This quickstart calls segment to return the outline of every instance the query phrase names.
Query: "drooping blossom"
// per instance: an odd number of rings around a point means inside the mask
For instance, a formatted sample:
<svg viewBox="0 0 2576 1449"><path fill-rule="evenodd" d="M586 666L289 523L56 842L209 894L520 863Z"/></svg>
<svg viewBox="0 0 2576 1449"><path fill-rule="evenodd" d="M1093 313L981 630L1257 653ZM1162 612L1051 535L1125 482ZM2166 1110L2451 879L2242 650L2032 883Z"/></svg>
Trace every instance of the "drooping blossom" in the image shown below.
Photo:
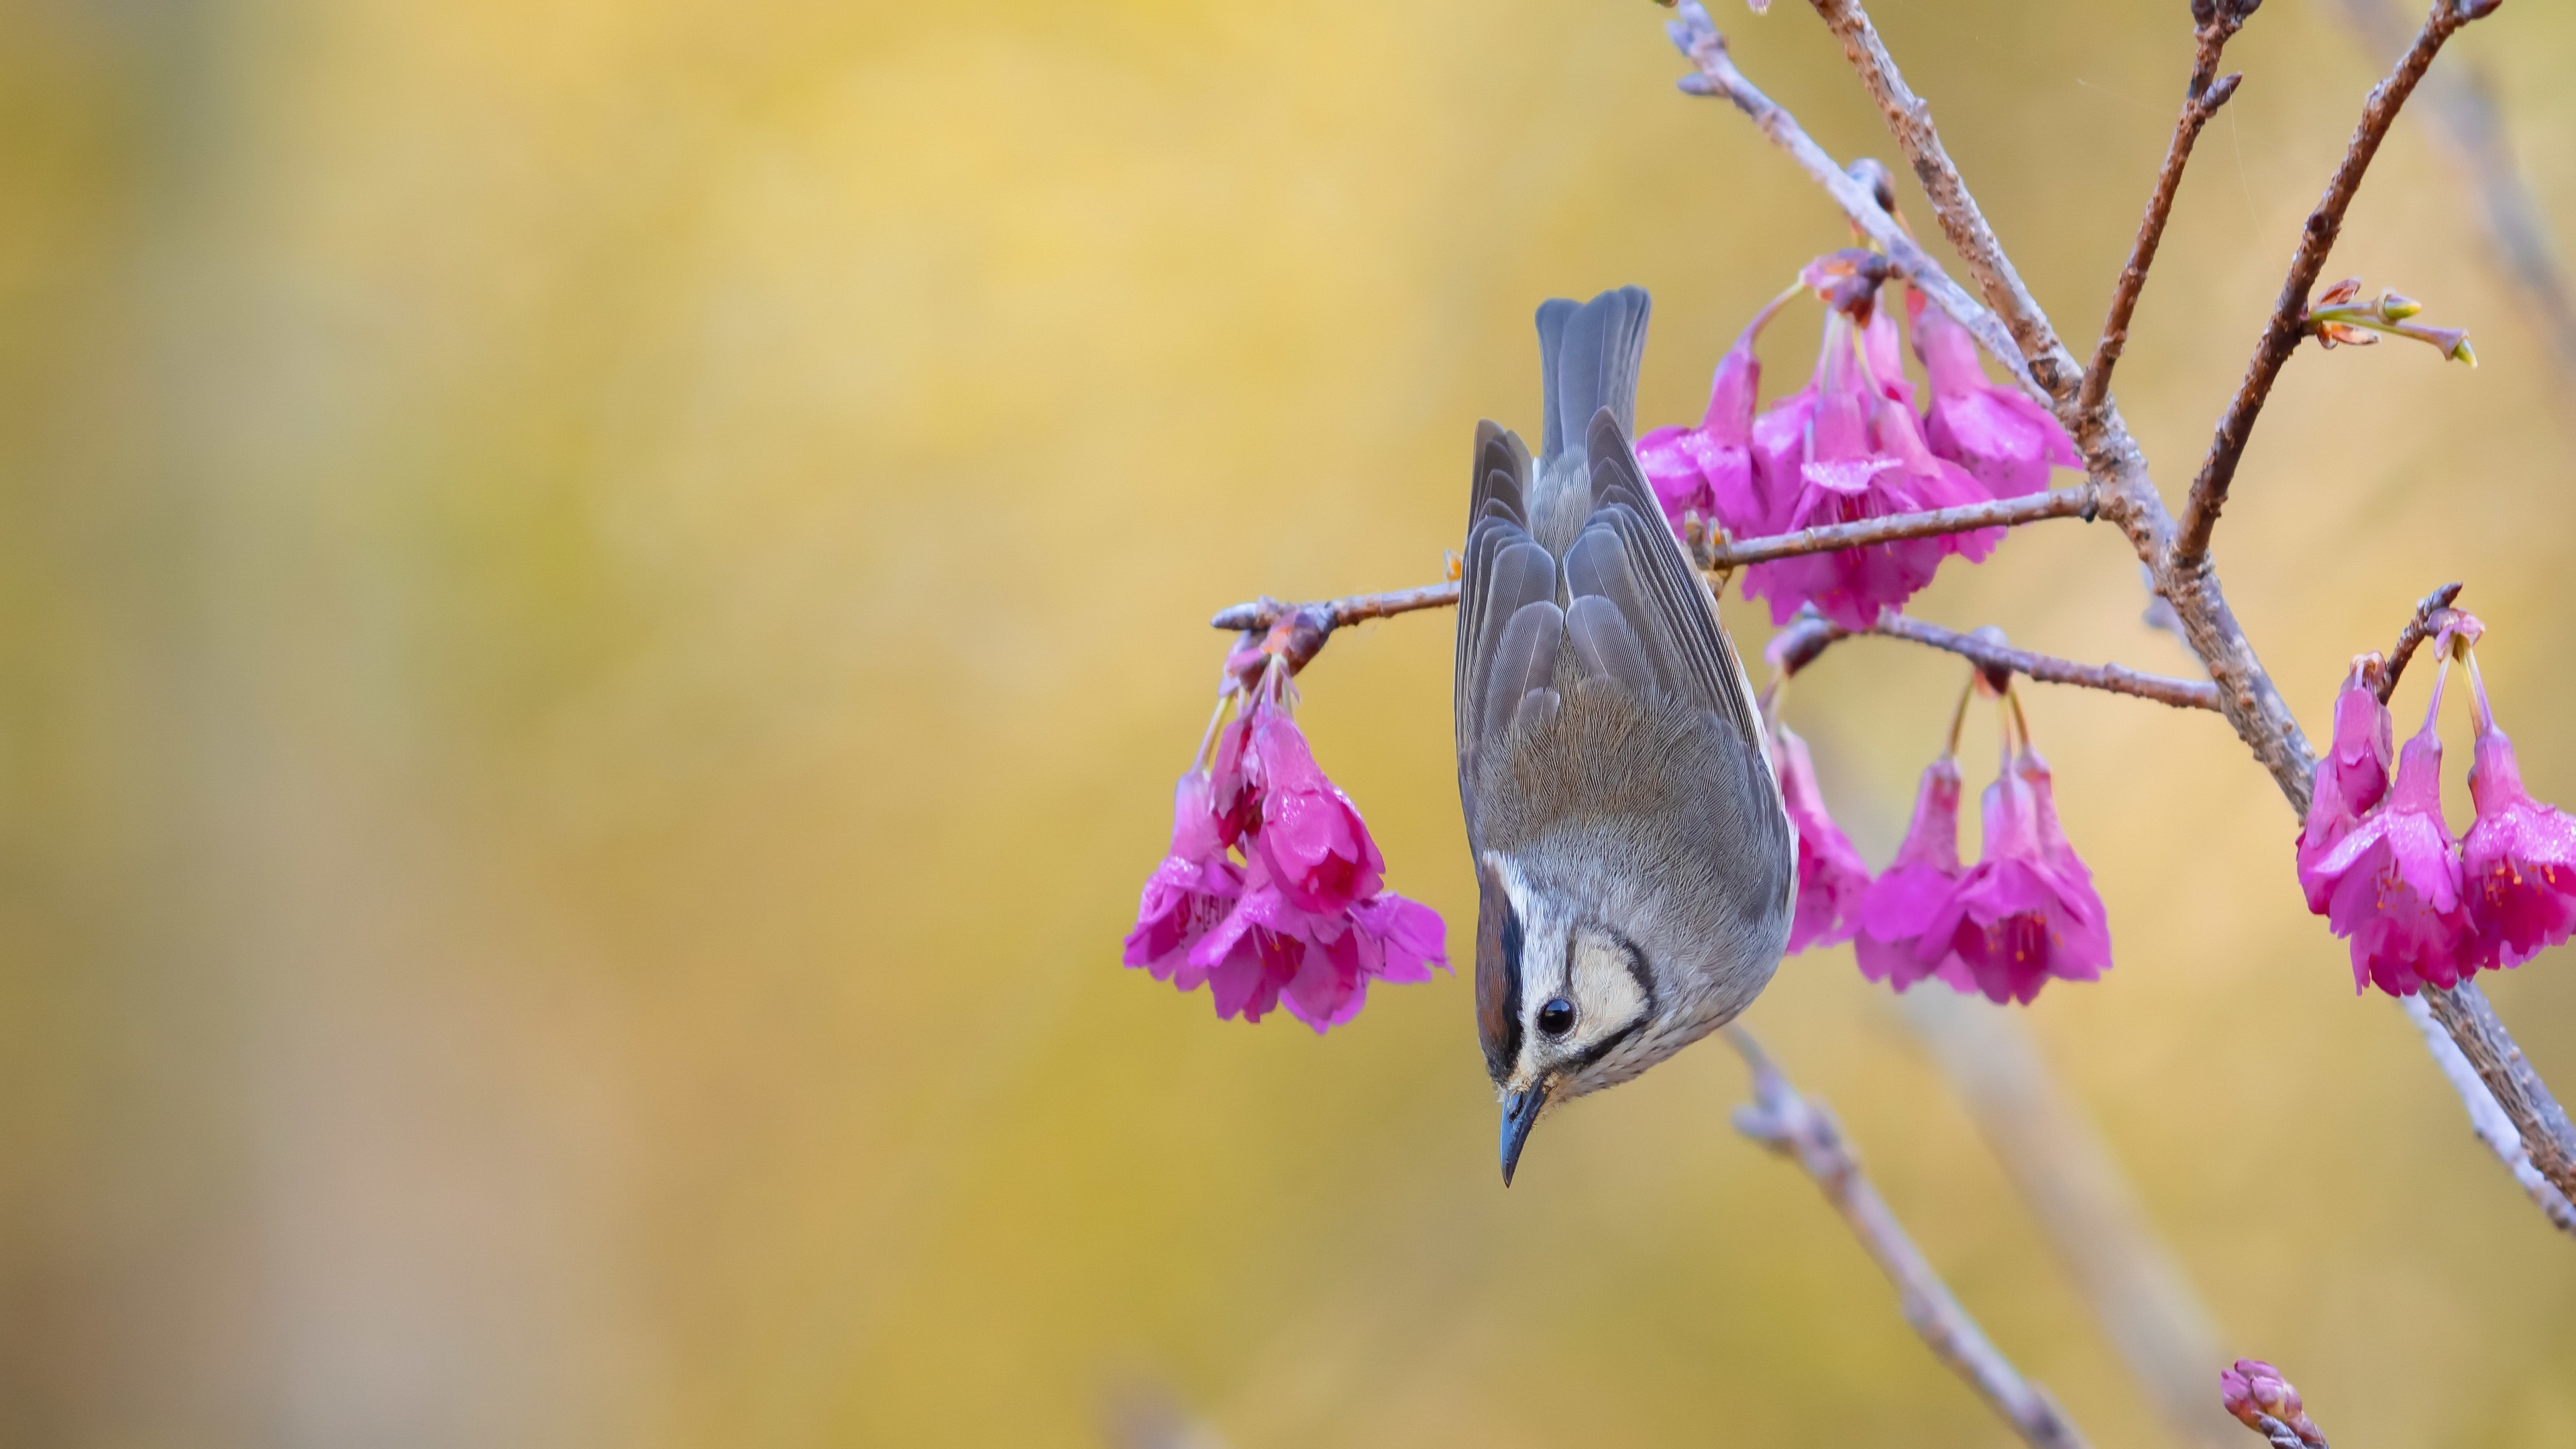
<svg viewBox="0 0 2576 1449"><path fill-rule="evenodd" d="M1292 904L1311 912L1336 913L1378 893L1385 863L1356 808L1316 765L1304 737L1284 711L1263 710L1253 724L1251 753L1261 781L1260 824L1252 839L1268 876Z"/></svg>
<svg viewBox="0 0 2576 1449"><path fill-rule="evenodd" d="M2298 875L2312 913L2328 914L2331 890L2317 867L2366 812L2378 805L2386 794L2394 756L2392 719L2370 682L2379 656L2366 654L2354 660L2346 682L2335 701L2332 743L2315 770L2311 804L2297 844Z"/></svg>
<svg viewBox="0 0 2576 1449"><path fill-rule="evenodd" d="M1965 471L1931 456L1913 430L1911 413L1869 385L1851 317L1837 310L1829 314L1818 369L1810 388L1755 420L1753 447L1758 489L1774 510L1773 533L1987 501L1988 495ZM1755 564L1746 572L1746 595L1768 599L1775 624L1783 624L1809 601L1837 625L1856 630L1871 628L1884 608L1900 605L1930 581L1943 556L1964 550L1979 558L1992 548L1991 536L1919 538Z"/></svg>
<svg viewBox="0 0 2576 1449"><path fill-rule="evenodd" d="M1319 1033L1353 1018L1371 981L1410 982L1427 979L1431 965L1445 965L1445 923L1429 908L1382 889L1383 860L1355 806L1322 772L1284 705L1284 671L1275 667L1256 673L1242 695L1238 717L1218 733L1213 771L1194 766L1177 786L1172 848L1146 885L1123 958L1186 992L1207 984L1220 1017L1256 1021L1281 1005Z"/></svg>
<svg viewBox="0 0 2576 1449"><path fill-rule="evenodd" d="M1175 787L1173 836L1166 857L1146 882L1135 926L1125 939L1123 960L1130 967L1145 967L1157 980L1171 980L1183 991L1196 989L1206 973L1188 962L1191 950L1225 918L1242 893L1244 872L1228 858L1209 799L1210 775L1202 768L1184 774Z"/></svg>
<svg viewBox="0 0 2576 1449"><path fill-rule="evenodd" d="M1899 405L1911 408L1915 390L1913 383L1905 375L1895 307L1882 296L1880 304L1873 307L1870 317L1861 330L1863 355L1868 367L1870 380L1883 395Z"/></svg>
<svg viewBox="0 0 2576 1449"><path fill-rule="evenodd" d="M1919 940L1963 875L1956 842L1962 783L1956 759L1946 753L1924 769L1908 830L1889 868L1870 884L1857 909L1855 951L1860 969L1869 980L1887 982L1900 993L1926 977L1938 975L1961 992L1975 989L1973 979L1957 956L1945 949L1928 962L1917 955Z"/></svg>
<svg viewBox="0 0 2576 1449"><path fill-rule="evenodd" d="M1917 292L1908 297L1916 347L1925 363L1931 386L1925 430L1932 452L1965 468L1997 499L2044 491L2051 466L2077 468L2081 461L2065 431L2042 405L2016 390L1993 385L1985 375L1972 334Z"/></svg>
<svg viewBox="0 0 2576 1449"><path fill-rule="evenodd" d="M2053 775L2045 759L2026 740L2013 761L2013 770L2031 791L2036 834L2042 859L2068 881L2092 890L2092 874L2065 834L2053 799ZM2095 899L2098 915L2098 894Z"/></svg>
<svg viewBox="0 0 2576 1449"><path fill-rule="evenodd" d="M2112 964L2104 909L2085 872L2081 878L2062 871L2043 840L2038 786L2048 780L2044 765L2026 771L2008 759L1982 797L1984 840L1980 861L1964 873L1916 942L1916 958L1927 967L1938 964L1939 952L1956 953L1980 991L1993 1001L2029 1003L2050 979L2090 981Z"/></svg>
<svg viewBox="0 0 2576 1449"><path fill-rule="evenodd" d="M1219 1017L1257 1021L1278 1005L1319 1033L1352 1019L1364 1003L1370 981L1415 982L1429 979L1429 965L1445 963L1443 922L1428 907L1385 892L1335 913L1302 910L1270 878L1258 859L1247 870L1243 894L1233 910L1193 950L1188 961L1209 983Z"/></svg>
<svg viewBox="0 0 2576 1449"><path fill-rule="evenodd" d="M2220 1373L2222 1404L2227 1412L2259 1433L2271 1432L2260 1421L2267 1417L2289 1430L2302 1445L2325 1449L2327 1441L2318 1426L2306 1415L2301 1397L2272 1364L2261 1360L2240 1358Z"/></svg>
<svg viewBox="0 0 2576 1449"><path fill-rule="evenodd" d="M1769 504L1756 492L1750 448L1761 366L1753 348L1757 331L1770 314L1766 309L1722 358L1714 375L1708 409L1697 427L1668 426L1649 431L1636 440L1636 454L1677 537L1681 537L1686 512L1693 510L1741 538L1771 532Z"/></svg>
<svg viewBox="0 0 2576 1449"><path fill-rule="evenodd" d="M1793 953L1815 946L1830 946L1851 939L1857 925L1856 911L1870 881L1867 866L1825 807L1805 740L1783 725L1774 727L1772 755L1788 814L1797 834L1797 888L1792 928L1786 950Z"/></svg>
<svg viewBox="0 0 2576 1449"><path fill-rule="evenodd" d="M2478 968L2511 968L2576 933L2576 819L2556 807L2533 800L2523 786L2512 742L2495 724L2482 678L2471 655L2470 666L2476 701L2477 733L2468 781L2477 816L2463 842L2462 879L2474 931L2471 955Z"/></svg>
<svg viewBox="0 0 2576 1449"><path fill-rule="evenodd" d="M2385 797L2362 817L2302 875L2312 902L2323 897L2331 930L2348 941L2357 992L2373 984L2392 995L2413 995L2427 985L2451 988L2476 965L2462 948L2474 942L2462 892L2461 857L2442 817L2440 797L2441 743L2435 730L2444 683L2438 676L2423 729L2400 748L2394 780Z"/></svg>

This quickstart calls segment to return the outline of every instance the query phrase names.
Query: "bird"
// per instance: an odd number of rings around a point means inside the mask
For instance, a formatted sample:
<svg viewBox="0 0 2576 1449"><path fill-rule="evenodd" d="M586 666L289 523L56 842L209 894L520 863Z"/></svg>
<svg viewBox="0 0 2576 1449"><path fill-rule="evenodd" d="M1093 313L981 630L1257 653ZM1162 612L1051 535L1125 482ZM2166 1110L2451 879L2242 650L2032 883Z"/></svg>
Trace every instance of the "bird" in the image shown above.
<svg viewBox="0 0 2576 1449"><path fill-rule="evenodd" d="M1651 298L1629 286L1580 302L1556 298L1539 307L1544 417L1539 459L1513 431L1486 420L1477 429L1469 522L1461 563L1454 705L1461 799L1479 890L1475 984L1482 1053L1501 1100L1500 1159L1506 1187L1541 1114L1577 1097L1630 1080L1738 1016L1770 981L1787 943L1795 900L1796 840L1771 760L1762 713L1709 590L1666 522L1629 440Z"/></svg>

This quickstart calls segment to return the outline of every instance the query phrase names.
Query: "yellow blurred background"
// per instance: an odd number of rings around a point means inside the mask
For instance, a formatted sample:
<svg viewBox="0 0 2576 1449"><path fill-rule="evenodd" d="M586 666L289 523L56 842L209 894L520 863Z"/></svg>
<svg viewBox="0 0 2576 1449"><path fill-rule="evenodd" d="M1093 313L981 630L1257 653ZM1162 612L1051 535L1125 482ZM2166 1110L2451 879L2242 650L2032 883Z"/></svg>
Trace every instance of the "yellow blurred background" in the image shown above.
<svg viewBox="0 0 2576 1449"><path fill-rule="evenodd" d="M72 1446L1098 1444L1104 1403L1148 1385L1236 1447L1995 1444L2006 1435L1902 1326L1885 1286L1802 1178L1729 1131L1743 1069L1714 1044L1546 1123L1507 1193L1463 975L1381 992L1346 1031L1228 1022L1117 960L1217 673L1217 606L1429 582L1458 533L1474 421L1535 422L1534 305L1633 281L1656 295L1641 421L1694 420L1724 343L1843 223L1730 109L1673 91L1680 67L1645 0L1056 4L18 0L0 18L0 1442ZM2040 688L2028 708L2112 912L2119 969L2026 1014L2238 1352L2279 1360L2339 1443L2443 1446L2576 1444L2576 1259L2483 1150L2398 1009L2352 995L2341 949L2299 906L2279 796L2215 718ZM2345 663L2451 577L2493 629L2483 658L2537 794L2576 801L2567 384L2500 278L2450 151L2412 120L2392 138L2333 263L2474 331L2476 372L2405 345L2300 356L2275 395L2219 539L2235 606L2313 733ZM2182 0L1888 2L1879 20L2026 274L2071 340L2090 337L2164 143L2190 50ZM2107 1449L2171 1443L1917 1039L1841 948L1793 959L1749 1019L1799 1082L1837 1108L1896 1208L1992 1335ZM2119 387L2169 494L2189 475L2376 65L2325 0L2272 0L2231 50L2246 86L2203 141ZM1351 630L1306 674L1303 723L1384 844L1391 886L1442 908L1466 954L1474 909L1449 756L1447 615ZM2183 671L2110 530L2054 523L1937 582L1915 611L2077 657ZM1884 862L1960 676L1950 659L1862 640L1803 677L1789 709L1863 853ZM2442 58L2492 74L2537 196L2576 236L2576 17L2510 5ZM1744 66L1840 155L1890 150L1830 38L1795 0L1763 19L1719 7ZM2576 1093L2576 964L2555 952L2490 988L2542 1070ZM1813 310L1792 310L1767 347L1773 392L1811 365Z"/></svg>

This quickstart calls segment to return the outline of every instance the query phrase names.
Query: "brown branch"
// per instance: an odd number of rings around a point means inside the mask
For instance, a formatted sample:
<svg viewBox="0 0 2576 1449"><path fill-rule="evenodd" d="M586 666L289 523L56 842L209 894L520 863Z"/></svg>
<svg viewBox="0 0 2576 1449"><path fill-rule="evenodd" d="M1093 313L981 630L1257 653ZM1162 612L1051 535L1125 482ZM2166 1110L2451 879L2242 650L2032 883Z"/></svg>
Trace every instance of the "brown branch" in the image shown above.
<svg viewBox="0 0 2576 1449"><path fill-rule="evenodd" d="M2576 381L2576 298L2537 202L2519 174L2487 73L2475 66L2427 75L2419 88L2418 108L2429 105L2459 158L2461 175L2479 198L2498 265L2526 303L2524 315L2541 334L2566 381ZM2392 0L2345 0L2339 8L2377 61L2400 53L2407 42L2405 17Z"/></svg>
<svg viewBox="0 0 2576 1449"><path fill-rule="evenodd" d="M1693 548L1697 564L1705 570L1721 571L1789 557L2064 518L2090 518L2097 498L2089 485L1956 508L1893 515ZM1350 596L1312 605L1289 604L1268 598L1230 607L1211 618L1213 627L1230 631L1265 631L1292 612L1314 609L1325 632L1358 622L1426 609L1455 607L1461 585L1453 581L1392 592Z"/></svg>
<svg viewBox="0 0 2576 1449"><path fill-rule="evenodd" d="M1286 603L1267 597L1223 609L1210 620L1215 629L1231 631L1267 630L1288 613L1310 607L1322 611L1331 628L1428 609L1455 607L1459 598L1460 582L1453 581L1382 593L1347 596L1310 606Z"/></svg>
<svg viewBox="0 0 2576 1449"><path fill-rule="evenodd" d="M2031 361L2031 376L2046 383L2102 494L2099 515L2125 532L2218 690L2219 707L2257 761L2273 778L2295 815L2305 817L2313 788L2314 753L2227 603L2205 549L2185 558L2175 547L2176 528L2112 399L2090 414L2075 406L2075 370L2042 311L2018 281L1931 128L1928 112L1896 76L1894 65L1853 0L1813 0L1821 14L1845 36L1845 51L1887 113L1892 130L1934 203L1947 234L1979 278L1987 303L2003 313ZM2565 1116L2472 983L2459 989L2470 1000L2455 1004L2435 992L2437 1014L2527 1143L2545 1137L2559 1148L2548 1159L2576 1164L2576 1133L2568 1133ZM1776 105L1766 114L1745 106L1773 139L1814 173L1807 151L1820 152ZM1818 179L1857 224L1885 216L1873 200L1820 175ZM1953 294L1926 288L1926 295L1965 325L1993 320L1980 307L1956 305ZM1684 15L1712 34L1699 48L1723 50L1697 0L1683 0ZM2467 20L2494 8L2495 0L2465 0ZM2551 1181L2576 1198L2576 1169ZM1849 180L1824 156L1829 177ZM2548 1171L2543 1152L2534 1149L2534 1164ZM1680 44L1684 26L1669 27Z"/></svg>
<svg viewBox="0 0 2576 1449"><path fill-rule="evenodd" d="M2548 1089L2474 981L2465 981L2449 991L2428 987L2422 993L2424 1004L2450 1037L2513 1126L2531 1167L2567 1199L2576 1199L2576 1127Z"/></svg>
<svg viewBox="0 0 2576 1449"><path fill-rule="evenodd" d="M2190 154L2203 127L2235 93L2242 75L2213 78L2226 42L2243 23L2237 10L2230 8L2217 11L2209 23L2197 28L2194 72L2169 146L2128 259L2118 279L2095 352L2078 393L2078 408L2089 413L2099 409L2108 395L2110 376L2125 348L2136 305L2157 252Z"/></svg>
<svg viewBox="0 0 2576 1449"><path fill-rule="evenodd" d="M2437 633L2463 587L2461 582L2452 582L2437 589L2420 601L2413 615L2403 628L2382 669L2374 692L2384 706L2393 694L2401 675L2422 643Z"/></svg>
<svg viewBox="0 0 2576 1449"><path fill-rule="evenodd" d="M2180 1262L2158 1237L2125 1173L2082 1105L2050 1069L2021 1013L1994 1010L1982 1000L1947 991L1911 991L1895 998L1895 1008L1929 1050L2151 1401L2177 1437L2198 1449L2234 1449L2237 1429L2210 1392L2210 1366L2225 1361L2218 1331Z"/></svg>
<svg viewBox="0 0 2576 1449"><path fill-rule="evenodd" d="M2140 672L2116 664L2086 665L2005 645L2000 631L1989 627L1966 635L1904 615L1883 614L1872 633L1911 641L1960 655L1987 668L2022 675L2039 682L2071 685L2145 699L2180 708L2219 710L2219 691L2214 684Z"/></svg>
<svg viewBox="0 0 2576 1449"><path fill-rule="evenodd" d="M1965 634L1899 613L1886 612L1866 634L1903 640L1956 654L1999 676L2017 674L2043 683L2064 684L2146 699L2180 708L2218 710L2218 692L2213 684L2139 672L2116 664L2088 665L2010 647L1999 630L1990 626ZM1773 642L1767 654L1783 672L1793 675L1810 664L1828 647L1855 634L1808 611L1792 621Z"/></svg>
<svg viewBox="0 0 2576 1449"><path fill-rule="evenodd" d="M2477 1069L2437 1015L2429 992L2424 997L2402 998L2402 1005L2425 1039L2428 1050L2465 1105L2474 1133L2489 1147L2553 1225L2576 1236L2576 1205L2535 1166L2513 1117L2489 1089Z"/></svg>
<svg viewBox="0 0 2576 1449"><path fill-rule="evenodd" d="M1947 154L1932 123L1929 106L1907 86L1858 0L1811 0L1817 12L1836 35L1906 155L1946 235L1990 307L1994 308L2032 375L2052 403L2064 404L2073 398L2081 370L2021 280Z"/></svg>
<svg viewBox="0 0 2576 1449"><path fill-rule="evenodd" d="M2099 497L2090 485L1946 509L1886 516L1698 547L1696 561L1703 570L1721 571L1784 558L1919 538L1968 532L1989 527L2011 527L2044 520L2073 517L2092 519Z"/></svg>
<svg viewBox="0 0 2576 1449"><path fill-rule="evenodd" d="M1666 29L1673 43L1698 69L1677 84L1688 94L1723 97L1733 103L1834 198L1854 224L1886 252L1892 269L1969 330L2035 399L2055 403L2053 391L2035 379L2011 328L1961 290L1877 202L1868 185L1852 176L1802 129L1791 114L1750 83L1734 65L1723 37L1698 0L1683 0Z"/></svg>
<svg viewBox="0 0 2576 1449"><path fill-rule="evenodd" d="M1797 1163L1844 1218L1862 1247L1899 1292L1902 1315L1935 1355L1966 1383L2034 1449L2082 1449L2085 1440L2046 1393L2028 1381L1991 1343L1923 1256L1862 1171L1858 1158L1825 1105L1799 1095L1744 1028L1731 1026L1727 1035L1753 1071L1754 1101L1735 1112L1734 1125L1746 1136Z"/></svg>
<svg viewBox="0 0 2576 1449"><path fill-rule="evenodd" d="M1851 0L1816 0L1827 21L1849 31L1845 48L1872 94L1890 97L1890 124L1917 174L1934 177L1926 186L1946 233L1986 286L1986 303L2011 320L2008 325L1951 286L1923 286L1927 297L1972 331L2029 386L2051 379L2039 393L2073 435L2100 496L2098 516L2120 528L2149 570L2154 589L2173 606L2189 643L2219 688L2220 710L2303 816L2312 761L2304 735L2234 619L2213 572L2203 569L2177 572L2166 566L2174 525L2113 400L2088 413L2076 406L2077 365L2016 275L1931 130L1928 113L1906 87L1860 7ZM1766 99L1727 61L1723 42L1698 0L1684 0L1667 31L1701 71L1684 81L1685 89L1728 95L1872 237L1894 226L1874 200L1779 107ZM2011 339L2028 338L2026 359L1997 349L1997 332Z"/></svg>
<svg viewBox="0 0 2576 1449"><path fill-rule="evenodd" d="M2461 26L2494 8L2495 0L2435 0L2415 40L2385 78L2370 92L2344 157L2307 220L2271 316L2259 338L2245 376L2216 429L2207 457L2190 490L2173 550L2178 567L2193 568L2205 554L2245 446L2277 376L2308 330L2307 308L2349 206L2386 133L2445 41Z"/></svg>

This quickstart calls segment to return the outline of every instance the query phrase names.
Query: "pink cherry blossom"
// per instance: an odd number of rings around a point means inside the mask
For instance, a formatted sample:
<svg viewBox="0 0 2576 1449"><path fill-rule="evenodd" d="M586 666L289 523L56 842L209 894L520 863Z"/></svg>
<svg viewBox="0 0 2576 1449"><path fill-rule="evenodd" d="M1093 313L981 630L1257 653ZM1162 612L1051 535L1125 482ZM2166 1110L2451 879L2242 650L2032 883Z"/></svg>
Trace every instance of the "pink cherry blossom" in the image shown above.
<svg viewBox="0 0 2576 1449"><path fill-rule="evenodd" d="M2555 807L2534 801L2523 786L2512 741L2495 725L2483 682L2471 662L2477 704L2477 735L2468 783L2477 815L2463 843L2462 880L2475 933L2471 954L2479 968L2510 968L2569 938L2576 929L2576 819Z"/></svg>
<svg viewBox="0 0 2576 1449"><path fill-rule="evenodd" d="M1807 743L1784 725L1774 730L1773 759L1788 814L1798 836L1797 894L1788 951L1794 953L1812 946L1830 946L1851 939L1855 930L1857 905L1870 884L1867 866L1824 806Z"/></svg>
<svg viewBox="0 0 2576 1449"><path fill-rule="evenodd" d="M1895 306L1889 305L1892 288L1883 291L1867 322L1861 329L1863 353L1868 366L1871 381L1885 397L1910 409L1915 389L1905 375Z"/></svg>
<svg viewBox="0 0 2576 1449"><path fill-rule="evenodd" d="M1122 960L1130 967L1144 967L1158 980L1173 980L1183 992L1197 988L1205 974L1188 962L1189 952L1226 917L1242 892L1243 872L1228 859L1209 805L1209 774L1202 769L1183 774L1175 789L1173 836L1168 854L1145 884L1135 926L1126 938Z"/></svg>
<svg viewBox="0 0 2576 1449"><path fill-rule="evenodd" d="M1984 848L1979 863L1968 870L1938 909L1915 947L1917 960L1929 966L1943 950L1957 953L1977 986L1991 1001L2031 1002L2049 979L2092 981L2111 965L2107 928L2099 898L2087 881L2070 878L2050 861L2042 837L2037 792L2024 771L2007 766L1983 794Z"/></svg>
<svg viewBox="0 0 2576 1449"><path fill-rule="evenodd" d="M1693 428L1669 426L1652 430L1635 440L1637 455L1677 536L1681 536L1685 512L1691 509L1740 537L1771 532L1769 505L1756 491L1750 447L1761 368L1753 349L1755 335L1766 313L1722 356L1713 379L1709 405L1701 423Z"/></svg>
<svg viewBox="0 0 2576 1449"><path fill-rule="evenodd" d="M2328 751L2315 769L2311 805L2297 845L2298 874L2311 911L2322 916L2330 911L2330 883L2318 871L2319 864L2348 835L2361 816L2385 798L2394 754L2392 720L2369 681L2377 655L2356 658L2335 704L2333 737Z"/></svg>
<svg viewBox="0 0 2576 1449"><path fill-rule="evenodd" d="M1188 962L1208 981L1219 1017L1256 1022L1279 1005L1319 1033L1351 1020L1363 1005L1370 980L1427 981L1431 964L1445 965L1444 928L1435 911L1387 892L1339 913L1320 913L1301 909L1270 881L1258 862L1248 872L1240 902L1192 951Z"/></svg>
<svg viewBox="0 0 2576 1449"><path fill-rule="evenodd" d="M1356 808L1316 765L1301 732L1283 711L1263 710L1254 723L1251 750L1261 782L1260 825L1254 837L1255 848L1281 892L1301 910L1337 913L1378 892L1385 863Z"/></svg>
<svg viewBox="0 0 2576 1449"><path fill-rule="evenodd" d="M1913 428L1910 412L1866 384L1850 318L1836 311L1829 315L1817 374L1810 388L1756 420L1753 442L1758 483L1773 510L1773 531L1779 532L1985 501L1987 492L1962 470L1933 457ZM1775 624L1784 623L1810 601L1832 622L1856 630L1872 627L1883 608L1900 605L1930 581L1942 558L1954 551L1980 557L1992 548L1992 536L1916 539L1756 564L1746 571L1746 594L1768 599Z"/></svg>
<svg viewBox="0 0 2576 1449"><path fill-rule="evenodd" d="M2462 890L2461 858L2442 818L2440 796L2441 744L2435 729L2442 689L2438 679L2424 728L2400 749L2394 782L2384 799L2363 817L2308 871L2310 900L2324 896L2331 930L2348 940L2357 992L2375 984L2391 995L2413 995L2428 984L2449 989L2464 976L2464 946L2472 942ZM2475 971L2474 957L2468 957L2465 971Z"/></svg>
<svg viewBox="0 0 2576 1449"><path fill-rule="evenodd" d="M2076 468L2081 460L2064 430L2044 407L2021 392L1989 383L1970 332L1938 308L1927 306L1918 292L1909 297L1916 346L1929 374L1931 394L1925 428L1933 452L1966 468L1995 498L2014 497L2045 490L2051 466Z"/></svg>
<svg viewBox="0 0 2576 1449"><path fill-rule="evenodd" d="M1885 980L1900 993L1926 977L1938 975L1963 992L1975 988L1963 962L1945 949L1931 962L1917 958L1918 941L1953 891L1962 873L1956 844L1962 784L1956 760L1945 754L1925 768L1918 789L1918 798L1904 838L1889 868L1868 887L1857 909L1855 951L1860 969L1870 981Z"/></svg>
<svg viewBox="0 0 2576 1449"><path fill-rule="evenodd" d="M1431 966L1446 966L1444 922L1429 908L1382 889L1383 861L1355 806L1320 770L1286 708L1284 672L1256 665L1234 720L1217 733L1213 769L1195 767L1177 784L1172 845L1146 886L1123 959L1188 992L1207 984L1219 1016L1257 1021L1279 1006L1320 1033L1351 1019L1364 1003L1370 981L1427 981Z"/></svg>

